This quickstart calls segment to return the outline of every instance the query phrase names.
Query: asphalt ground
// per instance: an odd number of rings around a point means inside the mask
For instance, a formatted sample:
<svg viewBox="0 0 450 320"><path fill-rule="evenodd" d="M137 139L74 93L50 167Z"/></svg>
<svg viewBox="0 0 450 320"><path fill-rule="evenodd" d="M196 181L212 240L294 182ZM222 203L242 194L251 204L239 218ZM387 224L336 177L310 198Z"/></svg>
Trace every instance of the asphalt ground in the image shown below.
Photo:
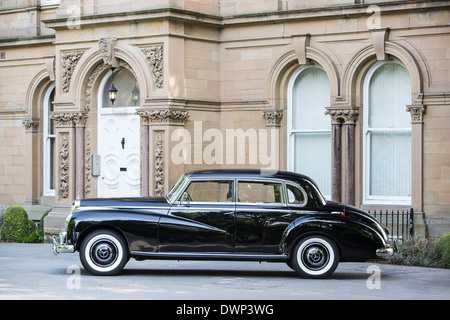
<svg viewBox="0 0 450 320"><path fill-rule="evenodd" d="M131 258L121 275L110 277L92 276L82 268L78 253L53 255L50 244L20 244L0 243L0 300L140 300L173 301L172 307L181 312L201 312L201 309L189 309L186 300L192 305L192 301L221 301L214 311L230 315L231 309L223 302L232 301L235 306L237 301L259 301L262 305L261 310L271 311L266 302L310 300L448 300L450 296L450 270L446 269L389 265L381 263L341 263L330 278L318 280L302 279L284 263L233 262L213 261L161 261L157 260L137 261ZM251 313L255 313L257 309L252 308ZM233 312L243 312L235 308Z"/></svg>

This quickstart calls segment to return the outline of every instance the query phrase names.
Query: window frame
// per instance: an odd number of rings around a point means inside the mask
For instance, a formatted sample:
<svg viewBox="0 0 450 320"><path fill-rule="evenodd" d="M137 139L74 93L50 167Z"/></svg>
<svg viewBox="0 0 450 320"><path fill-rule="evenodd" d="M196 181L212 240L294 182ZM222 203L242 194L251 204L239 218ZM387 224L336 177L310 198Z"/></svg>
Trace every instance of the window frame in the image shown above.
<svg viewBox="0 0 450 320"><path fill-rule="evenodd" d="M285 187L285 181L281 180L269 179L248 179L242 178L244 179L236 179L235 184L235 201L236 205L247 206L247 205L264 206L281 206L285 207L287 206L286 202ZM264 202L242 202L238 201L239 189L239 183L241 183L242 182L261 183L265 184L270 183L275 184L279 184L280 186L280 193L281 191L280 198L281 202L266 203Z"/></svg>
<svg viewBox="0 0 450 320"><path fill-rule="evenodd" d="M325 134L330 136L330 139L332 139L332 134L331 121L330 124L330 129L306 130L297 129L293 129L293 99L293 90L297 79L301 74L309 68L318 68L322 70L326 74L325 70L321 66L313 64L315 65L303 65L296 69L293 73L289 81L288 86L288 104L287 127L287 170L295 172L295 138L297 134L301 135L302 134ZM331 162L328 169L330 173L330 192L331 190ZM328 200L331 200L331 193L323 196ZM325 106L324 107L324 117L325 115ZM331 143L330 145L330 153L331 151ZM328 76L327 74L328 82L329 80Z"/></svg>
<svg viewBox="0 0 450 320"><path fill-rule="evenodd" d="M409 133L411 141L411 148L412 146L412 125L408 128L369 128L369 112L370 108L369 103L370 84L373 76L379 68L385 65L394 63L399 65L406 69L402 64L397 61L393 60L391 61L379 61L370 67L364 79L363 90L363 129L362 133L363 155L363 198L362 200L363 204L372 205L411 205L412 201L411 195L406 197L398 196L380 196L370 195L370 185L371 181L370 177L371 165L371 132L386 133L395 132L400 133L402 132ZM412 162L411 153L410 158ZM411 171L412 169L412 163L411 164ZM412 181L411 184L412 189Z"/></svg>
<svg viewBox="0 0 450 320"><path fill-rule="evenodd" d="M43 176L43 196L56 196L56 187L55 184L53 190L50 186L50 173L53 171L54 178L56 176L55 163L55 153L52 162L50 157L51 147L51 138L55 144L56 140L56 134L49 134L50 118L50 99L51 95L55 89L55 83L52 83L48 88L44 94L43 111ZM54 149L56 153L56 145L54 145ZM51 166L53 162L53 169L52 171ZM54 183L56 183L56 179L54 179Z"/></svg>

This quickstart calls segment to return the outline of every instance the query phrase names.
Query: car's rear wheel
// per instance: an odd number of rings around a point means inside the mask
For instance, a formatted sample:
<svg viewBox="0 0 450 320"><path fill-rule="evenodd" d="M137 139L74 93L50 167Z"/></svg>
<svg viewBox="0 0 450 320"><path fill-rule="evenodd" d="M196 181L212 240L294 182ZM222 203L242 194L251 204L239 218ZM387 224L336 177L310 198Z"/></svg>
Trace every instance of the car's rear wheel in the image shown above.
<svg viewBox="0 0 450 320"><path fill-rule="evenodd" d="M334 242L326 237L318 236L311 236L299 241L292 252L291 259L291 264L294 270L301 276L305 278L326 278L334 272L339 262L339 250Z"/></svg>
<svg viewBox="0 0 450 320"><path fill-rule="evenodd" d="M80 248L80 259L83 266L87 271L95 275L115 275L122 271L129 259L128 249L126 242L121 235L111 230L97 230L86 236L86 237L82 242Z"/></svg>

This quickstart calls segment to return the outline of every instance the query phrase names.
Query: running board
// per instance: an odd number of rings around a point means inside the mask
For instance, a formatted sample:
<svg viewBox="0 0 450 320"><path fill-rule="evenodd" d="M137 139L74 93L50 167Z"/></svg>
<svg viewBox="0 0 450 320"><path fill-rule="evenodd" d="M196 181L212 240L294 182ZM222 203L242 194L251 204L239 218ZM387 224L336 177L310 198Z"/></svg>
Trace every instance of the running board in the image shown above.
<svg viewBox="0 0 450 320"><path fill-rule="evenodd" d="M280 262L286 262L288 258L287 254L266 254L244 253L214 253L216 252L208 253L199 253L193 252L189 253L181 252L148 252L132 251L131 256L137 259L149 259L172 260L218 260L249 261L257 261Z"/></svg>

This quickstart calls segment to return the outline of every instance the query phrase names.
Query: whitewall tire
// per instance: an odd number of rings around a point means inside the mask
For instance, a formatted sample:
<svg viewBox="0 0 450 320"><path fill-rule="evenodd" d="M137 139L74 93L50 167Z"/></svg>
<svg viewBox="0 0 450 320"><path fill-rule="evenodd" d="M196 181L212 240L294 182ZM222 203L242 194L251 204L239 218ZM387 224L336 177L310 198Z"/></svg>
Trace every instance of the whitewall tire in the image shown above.
<svg viewBox="0 0 450 320"><path fill-rule="evenodd" d="M129 259L128 248L126 242L120 234L110 230L98 230L88 234L81 244L80 251L80 259L84 268L89 272L95 275L115 275L122 271Z"/></svg>
<svg viewBox="0 0 450 320"><path fill-rule="evenodd" d="M301 277L308 278L326 278L334 272L339 262L339 252L338 248L334 242L326 237L318 236L311 236L299 241L292 252L291 257L291 264L293 268Z"/></svg>

